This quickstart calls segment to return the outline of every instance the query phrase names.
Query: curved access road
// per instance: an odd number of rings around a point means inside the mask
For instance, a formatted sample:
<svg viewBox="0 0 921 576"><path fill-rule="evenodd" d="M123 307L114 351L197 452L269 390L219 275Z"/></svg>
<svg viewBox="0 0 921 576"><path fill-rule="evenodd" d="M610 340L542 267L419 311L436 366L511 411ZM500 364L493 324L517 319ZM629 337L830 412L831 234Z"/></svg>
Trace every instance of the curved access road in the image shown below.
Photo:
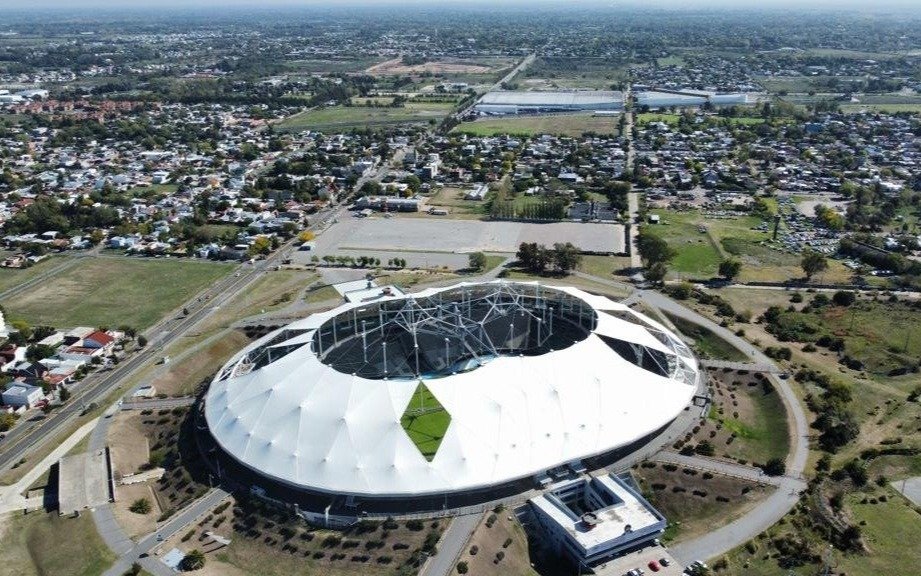
<svg viewBox="0 0 921 576"><path fill-rule="evenodd" d="M808 419L798 399L788 382L769 373L768 377L777 389L786 408L790 430L791 449L786 462L787 474L780 478L779 488L764 501L740 518L699 538L679 544L671 549L672 555L686 564L698 558L705 559L716 557L744 544L776 523L796 505L807 484L803 478L808 456ZM694 323L708 329L740 350L754 362L760 365L776 367L775 363L757 347L725 328L660 293L651 291L640 291L635 295L637 299L669 314Z"/></svg>

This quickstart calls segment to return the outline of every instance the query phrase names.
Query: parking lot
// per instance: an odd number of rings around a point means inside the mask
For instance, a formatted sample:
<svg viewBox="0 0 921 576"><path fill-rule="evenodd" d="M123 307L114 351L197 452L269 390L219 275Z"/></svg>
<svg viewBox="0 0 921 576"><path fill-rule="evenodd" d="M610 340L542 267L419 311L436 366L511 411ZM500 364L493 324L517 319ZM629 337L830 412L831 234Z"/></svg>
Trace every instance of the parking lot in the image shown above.
<svg viewBox="0 0 921 576"><path fill-rule="evenodd" d="M678 561L672 558L667 549L661 546L649 546L638 551L630 553L614 560L607 562L603 568L599 566L595 568L595 573L604 576L623 576L632 569L641 569L646 576L656 575L671 576L681 576L683 568ZM649 568L649 562L654 561L658 563L663 558L668 559L670 566L660 566L659 571L654 571Z"/></svg>
<svg viewBox="0 0 921 576"><path fill-rule="evenodd" d="M343 214L338 221L317 237L315 255L322 256L344 250L429 252L458 253L463 254L476 251L514 253L521 242L535 242L551 245L557 242L570 242L584 251L604 253L624 253L624 227L616 224L579 223L573 222L534 223L464 220L454 220L431 218L385 218L379 215L365 219Z"/></svg>

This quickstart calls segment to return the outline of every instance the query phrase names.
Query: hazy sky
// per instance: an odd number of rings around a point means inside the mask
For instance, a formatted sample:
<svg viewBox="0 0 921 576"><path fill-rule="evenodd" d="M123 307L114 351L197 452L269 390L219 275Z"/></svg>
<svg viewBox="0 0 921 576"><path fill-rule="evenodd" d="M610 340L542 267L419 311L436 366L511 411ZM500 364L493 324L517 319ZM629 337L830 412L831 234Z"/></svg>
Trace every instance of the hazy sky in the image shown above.
<svg viewBox="0 0 921 576"><path fill-rule="evenodd" d="M343 6L354 4L374 6L396 6L419 5L431 6L446 5L457 7L465 5L496 6L496 0L467 0L463 2L456 0L282 0L0 0L0 9L73 9L100 8L115 9L181 7L191 8L210 7L216 8L230 6L240 7ZM765 8L772 7L796 9L843 8L871 11L876 10L910 9L914 12L921 12L921 0L759 0L755 2L741 3L737 0L609 0L604 2L596 0L568 0L565 5L569 10L578 5L595 6L661 8ZM537 5L548 7L563 7L564 3L538 0L501 0L499 5L507 7Z"/></svg>

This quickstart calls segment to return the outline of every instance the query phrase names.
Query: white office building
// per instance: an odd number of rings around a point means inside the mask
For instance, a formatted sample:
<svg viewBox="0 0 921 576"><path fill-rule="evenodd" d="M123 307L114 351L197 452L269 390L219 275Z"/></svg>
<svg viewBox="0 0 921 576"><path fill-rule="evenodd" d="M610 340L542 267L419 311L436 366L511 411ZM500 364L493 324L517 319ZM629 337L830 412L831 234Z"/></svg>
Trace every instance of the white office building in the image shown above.
<svg viewBox="0 0 921 576"><path fill-rule="evenodd" d="M534 517L550 548L577 565L587 567L609 560L656 538L666 528L667 520L634 489L613 474L596 477L568 480L552 486L543 494L529 501Z"/></svg>

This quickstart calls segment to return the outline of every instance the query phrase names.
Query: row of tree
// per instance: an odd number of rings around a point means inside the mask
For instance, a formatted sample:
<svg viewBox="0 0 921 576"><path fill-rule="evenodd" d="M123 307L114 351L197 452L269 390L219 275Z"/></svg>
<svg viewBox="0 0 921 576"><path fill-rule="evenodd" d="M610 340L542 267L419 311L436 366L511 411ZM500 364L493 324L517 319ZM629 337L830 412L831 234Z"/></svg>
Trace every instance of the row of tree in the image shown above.
<svg viewBox="0 0 921 576"><path fill-rule="evenodd" d="M568 273L576 268L581 261L581 255L578 248L571 243L555 243L552 248L536 243L521 243L516 255L520 266L533 273L542 274L551 268L560 273Z"/></svg>

